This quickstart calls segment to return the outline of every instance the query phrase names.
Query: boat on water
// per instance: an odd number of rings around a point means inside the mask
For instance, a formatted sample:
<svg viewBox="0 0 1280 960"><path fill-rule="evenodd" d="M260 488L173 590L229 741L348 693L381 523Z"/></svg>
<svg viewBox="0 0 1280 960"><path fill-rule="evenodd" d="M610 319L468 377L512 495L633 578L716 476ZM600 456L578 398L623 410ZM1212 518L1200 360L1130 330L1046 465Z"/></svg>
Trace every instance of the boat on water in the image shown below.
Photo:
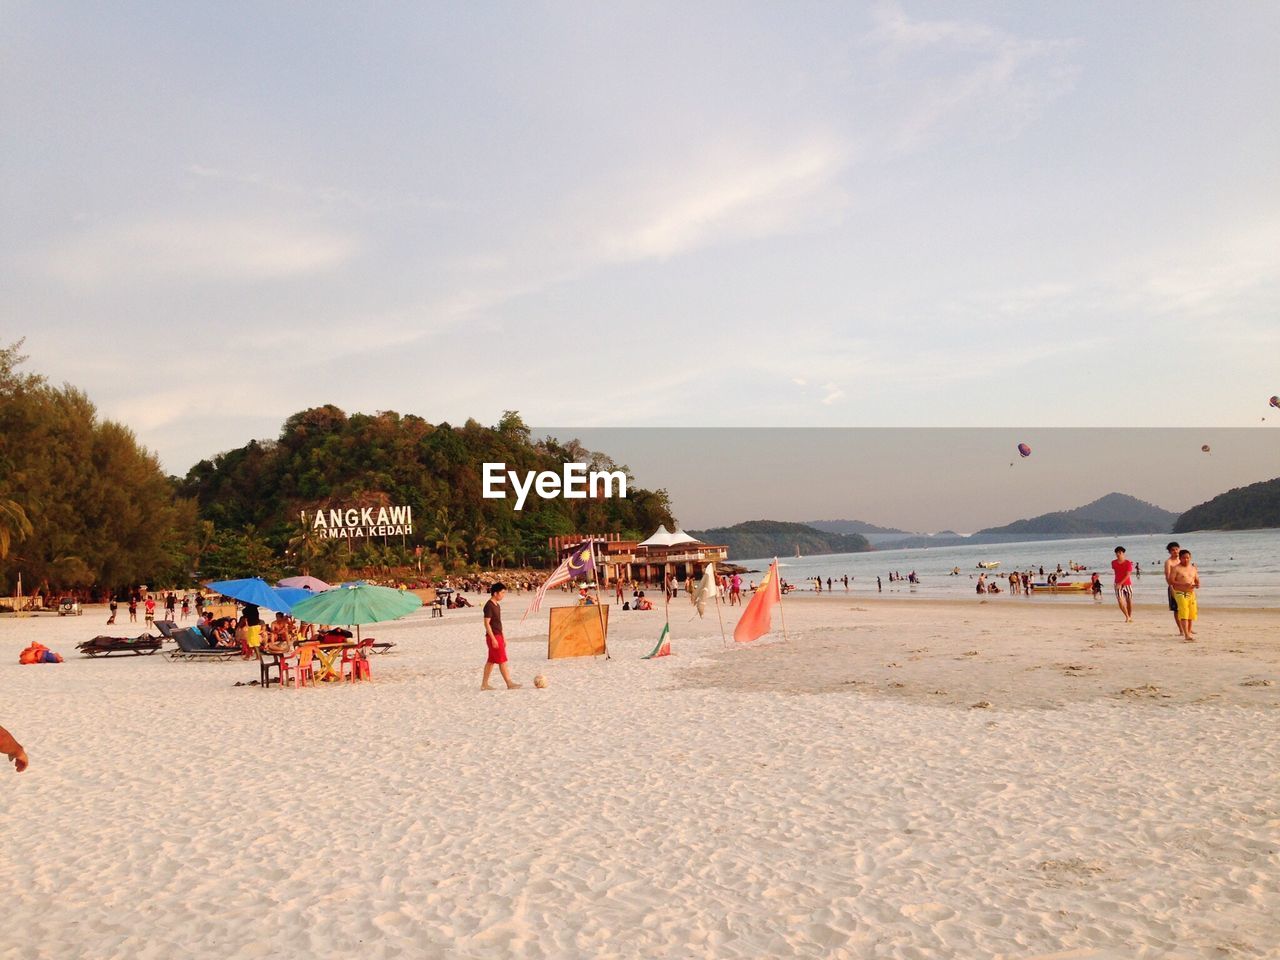
<svg viewBox="0 0 1280 960"><path fill-rule="evenodd" d="M976 565L980 569L989 570L994 569L1000 566L1001 561L981 561Z"/></svg>

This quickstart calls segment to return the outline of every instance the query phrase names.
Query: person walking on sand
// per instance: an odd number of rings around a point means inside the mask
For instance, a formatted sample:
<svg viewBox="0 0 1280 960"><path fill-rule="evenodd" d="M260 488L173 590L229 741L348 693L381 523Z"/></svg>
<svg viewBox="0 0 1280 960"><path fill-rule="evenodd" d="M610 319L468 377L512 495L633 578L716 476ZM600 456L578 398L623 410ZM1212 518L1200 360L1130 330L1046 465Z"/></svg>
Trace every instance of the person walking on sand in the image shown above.
<svg viewBox="0 0 1280 960"><path fill-rule="evenodd" d="M1197 638L1191 627L1198 616L1196 591L1200 586L1197 568L1191 562L1192 556L1190 550L1182 549L1179 554L1179 564L1172 569L1170 583L1176 603L1180 630L1185 641L1192 641Z"/></svg>
<svg viewBox="0 0 1280 960"><path fill-rule="evenodd" d="M20 773L27 769L29 761L25 750L5 728L0 727L0 752L4 753L15 765L16 771Z"/></svg>
<svg viewBox="0 0 1280 960"><path fill-rule="evenodd" d="M110 615L107 624L112 625L116 622L116 618L118 607L118 602L114 595L112 595L109 600L109 609Z"/></svg>
<svg viewBox="0 0 1280 960"><path fill-rule="evenodd" d="M1126 559L1126 552L1124 547L1115 547L1115 558L1111 563L1114 573L1114 589L1118 604L1125 618L1125 622L1132 622L1132 578L1133 562Z"/></svg>
<svg viewBox="0 0 1280 960"><path fill-rule="evenodd" d="M497 666L508 689L516 689L522 685L513 682L510 676L502 624L500 604L506 593L505 584L498 582L490 586L490 597L483 609L483 616L488 654L483 673L481 690L494 690L489 681L494 667Z"/></svg>
<svg viewBox="0 0 1280 960"><path fill-rule="evenodd" d="M1169 609L1174 617L1175 623L1179 630L1180 635L1184 635L1179 618L1177 604L1173 589L1172 570L1180 564L1180 546L1176 541L1167 544L1168 556L1164 562L1164 573L1167 585L1167 598Z"/></svg>

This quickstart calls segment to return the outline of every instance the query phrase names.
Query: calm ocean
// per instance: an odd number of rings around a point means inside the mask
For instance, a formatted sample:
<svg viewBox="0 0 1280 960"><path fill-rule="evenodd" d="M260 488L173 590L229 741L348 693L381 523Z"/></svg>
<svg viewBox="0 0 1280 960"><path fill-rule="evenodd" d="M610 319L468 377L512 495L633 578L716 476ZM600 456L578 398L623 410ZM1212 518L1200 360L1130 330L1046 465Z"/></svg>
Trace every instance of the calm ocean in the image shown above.
<svg viewBox="0 0 1280 960"><path fill-rule="evenodd" d="M1239 532L1213 532L1097 538L875 551L867 553L780 558L784 579L803 587L803 578L851 576L850 594L875 593L877 575L884 580L884 596L935 598L974 596L978 561L1001 561L996 573L1032 569L1053 572L1059 564L1068 572L1072 562L1086 565L1088 570L1071 578L1087 577L1095 569L1103 576L1104 599L1112 600L1110 564L1115 546L1126 546L1127 556L1141 566L1142 576L1134 581L1136 603L1164 603L1165 589L1162 573L1166 542L1175 539L1191 551L1202 581L1201 604L1240 607L1280 608L1280 529ZM1034 602L1091 602L1087 596L1042 593L1034 597ZM906 576L914 570L922 582L917 586L888 582L887 574L892 571ZM731 556L730 561L763 571L770 559L740 560ZM956 566L962 573L958 576L949 575ZM843 593L843 584L836 584L837 595Z"/></svg>

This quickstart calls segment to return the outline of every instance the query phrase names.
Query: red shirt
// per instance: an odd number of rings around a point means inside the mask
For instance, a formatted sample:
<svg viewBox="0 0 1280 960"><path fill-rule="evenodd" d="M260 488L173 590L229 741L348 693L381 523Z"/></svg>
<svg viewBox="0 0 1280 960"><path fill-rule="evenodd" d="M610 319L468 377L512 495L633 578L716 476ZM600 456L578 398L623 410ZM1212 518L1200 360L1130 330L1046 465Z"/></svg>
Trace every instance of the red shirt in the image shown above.
<svg viewBox="0 0 1280 960"><path fill-rule="evenodd" d="M1131 585L1131 575L1134 565L1133 561L1116 559L1112 561L1111 565L1115 575L1115 585Z"/></svg>

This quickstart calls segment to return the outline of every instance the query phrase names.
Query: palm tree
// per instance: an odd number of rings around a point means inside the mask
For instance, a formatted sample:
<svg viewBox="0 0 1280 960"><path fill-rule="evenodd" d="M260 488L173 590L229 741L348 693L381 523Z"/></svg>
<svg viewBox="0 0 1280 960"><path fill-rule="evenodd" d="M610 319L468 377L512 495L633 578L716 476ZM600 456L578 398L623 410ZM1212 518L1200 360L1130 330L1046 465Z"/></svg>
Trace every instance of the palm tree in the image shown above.
<svg viewBox="0 0 1280 960"><path fill-rule="evenodd" d="M8 557L12 543L21 541L33 534L34 529L23 507L12 499L0 498L0 560Z"/></svg>
<svg viewBox="0 0 1280 960"><path fill-rule="evenodd" d="M456 554L460 553L465 543L461 532L457 530L456 525L449 517L446 509L442 508L435 513L435 527L429 535L435 540L435 548L442 552L442 558L447 567L451 549Z"/></svg>
<svg viewBox="0 0 1280 960"><path fill-rule="evenodd" d="M287 546L290 552L297 558L300 572L303 576L310 575L312 564L320 557L322 549L322 542L313 529L304 525L300 532L289 539Z"/></svg>
<svg viewBox="0 0 1280 960"><path fill-rule="evenodd" d="M494 549L498 546L499 542L496 531L490 525L482 523L472 535L472 546L477 556L486 551L490 551L490 568L494 566Z"/></svg>

